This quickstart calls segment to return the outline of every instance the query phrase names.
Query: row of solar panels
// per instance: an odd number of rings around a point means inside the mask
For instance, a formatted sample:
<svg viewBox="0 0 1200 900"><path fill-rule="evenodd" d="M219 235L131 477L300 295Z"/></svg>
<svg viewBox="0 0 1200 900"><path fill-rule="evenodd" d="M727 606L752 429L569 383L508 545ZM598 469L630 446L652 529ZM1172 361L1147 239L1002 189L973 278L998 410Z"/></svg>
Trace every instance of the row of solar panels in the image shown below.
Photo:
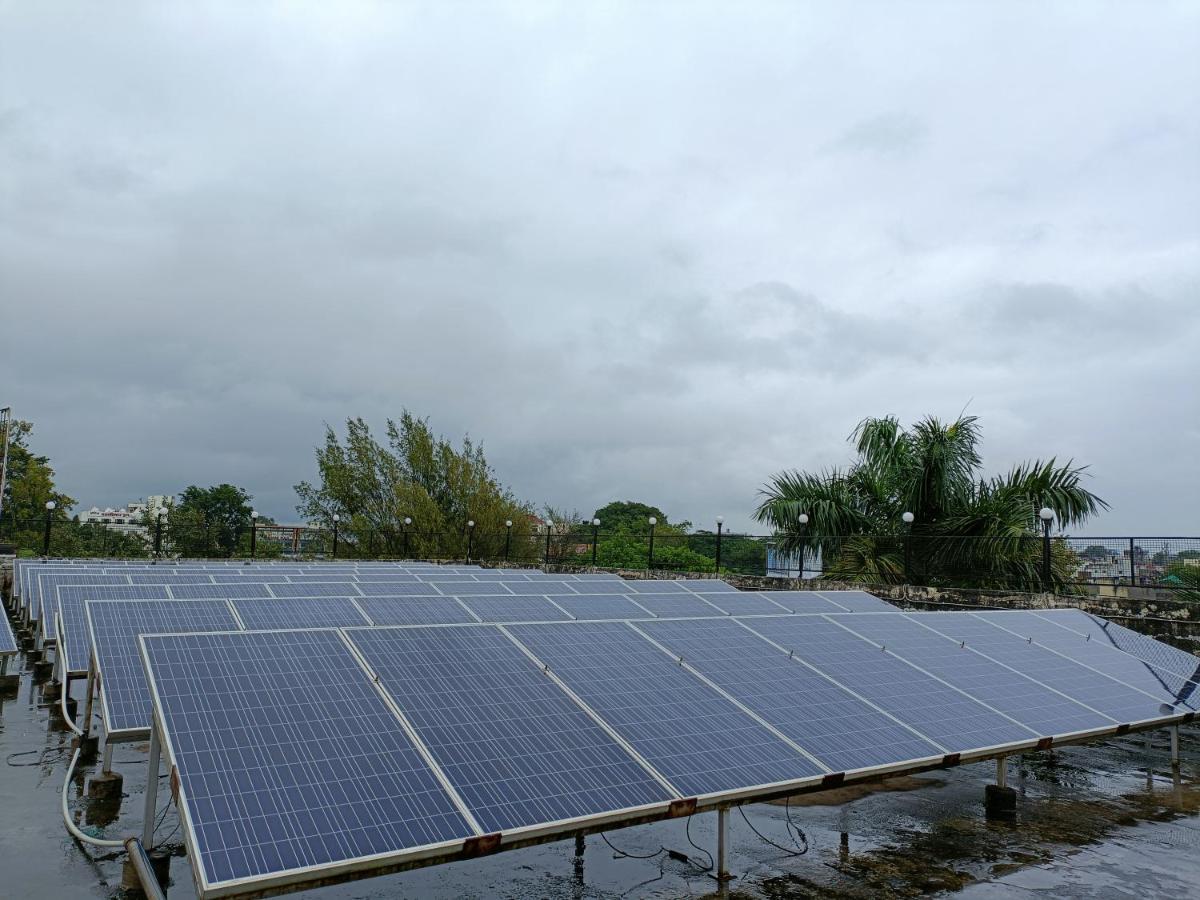
<svg viewBox="0 0 1200 900"><path fill-rule="evenodd" d="M1109 627L1076 610L1042 612L883 613L254 632L199 633L133 637L151 686L153 713L178 781L178 797L200 896L265 890L423 858L451 857L484 843L503 844L841 782L844 778L937 764L1189 718L1197 706L1195 659L1180 651L1168 655L1170 667L1148 663L1102 639ZM107 692L114 691L113 658L129 654L131 622L111 622L113 604L87 604ZM228 627L233 613L212 608L210 618L192 620L197 632Z"/></svg>

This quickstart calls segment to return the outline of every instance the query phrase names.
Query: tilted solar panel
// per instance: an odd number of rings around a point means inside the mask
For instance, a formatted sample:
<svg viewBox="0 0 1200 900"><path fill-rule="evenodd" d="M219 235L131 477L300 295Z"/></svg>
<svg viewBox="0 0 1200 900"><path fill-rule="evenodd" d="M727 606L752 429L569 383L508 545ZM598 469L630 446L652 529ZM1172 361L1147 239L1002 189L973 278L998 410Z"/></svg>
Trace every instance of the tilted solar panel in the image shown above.
<svg viewBox="0 0 1200 900"><path fill-rule="evenodd" d="M481 621L491 623L570 621L571 616L543 597L532 597L500 596L492 595L459 597L460 602L479 617Z"/></svg>
<svg viewBox="0 0 1200 900"><path fill-rule="evenodd" d="M237 582L213 584L173 584L168 587L172 599L206 599L269 598L273 596L268 585L245 579Z"/></svg>
<svg viewBox="0 0 1200 900"><path fill-rule="evenodd" d="M327 877L366 862L384 866L388 856L456 843L478 834L412 741L338 632L328 630L148 637L143 650L166 735L166 754L178 777L178 794L190 855L195 859L201 897L229 890L265 890L318 866Z"/></svg>
<svg viewBox="0 0 1200 900"><path fill-rule="evenodd" d="M820 591L818 595L852 612L888 612L897 611L896 607L865 591Z"/></svg>
<svg viewBox="0 0 1200 900"><path fill-rule="evenodd" d="M677 583L689 590L699 594L738 592L738 588L720 579L697 579L678 579Z"/></svg>
<svg viewBox="0 0 1200 900"><path fill-rule="evenodd" d="M652 616L661 617L718 617L726 615L724 611L698 596L687 592L655 594L628 594L629 600L648 611Z"/></svg>
<svg viewBox="0 0 1200 900"><path fill-rule="evenodd" d="M1157 667L1187 678L1192 678L1200 674L1200 657L1166 643L1113 622L1077 609L1031 610L1035 615L1062 627L1104 642Z"/></svg>
<svg viewBox="0 0 1200 900"><path fill-rule="evenodd" d="M130 584L125 576L65 573L40 573L35 580L35 588L37 595L35 607L31 608L31 618L38 620L42 640L53 641L57 638L56 618L58 598L57 587L68 585L121 586Z"/></svg>
<svg viewBox="0 0 1200 900"><path fill-rule="evenodd" d="M944 755L939 748L887 714L844 689L810 667L792 658L738 623L727 619L641 622L636 626L818 759L829 771L840 772Z"/></svg>
<svg viewBox="0 0 1200 900"><path fill-rule="evenodd" d="M351 598L299 597L295 598L238 598L230 601L246 629L295 629L360 626L371 624Z"/></svg>
<svg viewBox="0 0 1200 900"><path fill-rule="evenodd" d="M0 655L15 654L18 650L18 646L7 616L0 610Z"/></svg>
<svg viewBox="0 0 1200 900"><path fill-rule="evenodd" d="M447 629L368 629L349 632L352 640L485 831L499 831L667 803L675 797L529 659L527 655L497 629L485 626Z"/></svg>
<svg viewBox="0 0 1200 900"><path fill-rule="evenodd" d="M718 593L702 595L703 599L723 612L732 615L779 615L792 613L790 609L775 602L772 598L770 592L737 592Z"/></svg>
<svg viewBox="0 0 1200 900"><path fill-rule="evenodd" d="M612 622L557 625L513 625L507 629L642 756L684 796L697 796L754 785L765 785L817 776L824 771L792 746L686 670L626 624Z"/></svg>
<svg viewBox="0 0 1200 900"><path fill-rule="evenodd" d="M274 597L350 597L362 595L356 585L350 582L321 582L319 583L306 583L272 584L267 586Z"/></svg>
<svg viewBox="0 0 1200 900"><path fill-rule="evenodd" d="M144 733L150 724L150 698L138 648L138 637L142 634L239 630L239 625L227 602L218 600L119 601L87 601L86 610L101 686L100 694L106 730L110 736L125 733Z"/></svg>
<svg viewBox="0 0 1200 900"><path fill-rule="evenodd" d="M397 583L363 582L359 581L356 585L362 595L367 596L443 596L442 592L434 585L421 582L407 583Z"/></svg>
<svg viewBox="0 0 1200 900"><path fill-rule="evenodd" d="M357 599L357 603L375 625L418 625L474 623L479 620L454 598L414 596L384 597L369 596Z"/></svg>
<svg viewBox="0 0 1200 900"><path fill-rule="evenodd" d="M847 611L845 607L830 600L816 592L808 591L771 591L762 593L775 603L796 613L807 614L842 613Z"/></svg>
<svg viewBox="0 0 1200 900"><path fill-rule="evenodd" d="M588 595L570 595L552 594L547 597L554 604L576 619L587 620L618 620L651 618L651 614L622 595L610 594Z"/></svg>

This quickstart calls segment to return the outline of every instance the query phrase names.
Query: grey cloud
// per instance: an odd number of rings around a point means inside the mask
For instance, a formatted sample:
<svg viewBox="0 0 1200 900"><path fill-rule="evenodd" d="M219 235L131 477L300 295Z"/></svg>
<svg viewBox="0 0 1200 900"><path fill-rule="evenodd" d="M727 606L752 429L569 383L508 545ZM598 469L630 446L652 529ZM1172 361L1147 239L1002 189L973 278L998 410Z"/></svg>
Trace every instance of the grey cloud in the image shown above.
<svg viewBox="0 0 1200 900"><path fill-rule="evenodd" d="M894 113L874 117L860 121L847 129L829 145L829 149L835 151L868 153L883 156L893 156L910 152L918 147L927 137L928 127L922 120L910 114Z"/></svg>

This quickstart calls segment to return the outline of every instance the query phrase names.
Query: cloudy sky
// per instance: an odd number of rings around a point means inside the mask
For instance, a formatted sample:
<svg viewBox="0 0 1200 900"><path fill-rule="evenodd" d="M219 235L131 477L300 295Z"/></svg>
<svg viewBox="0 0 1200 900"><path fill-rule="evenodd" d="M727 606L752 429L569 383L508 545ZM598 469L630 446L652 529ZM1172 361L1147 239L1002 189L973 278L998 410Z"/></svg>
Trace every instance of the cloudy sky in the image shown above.
<svg viewBox="0 0 1200 900"><path fill-rule="evenodd" d="M63 488L90 506L227 480L247 487L265 512L294 521L293 483L311 476L324 424L360 414L379 426L406 406L449 435L481 438L502 478L523 498L588 511L613 498L646 500L677 518L748 525L758 488L774 470L845 463L847 434L864 415L978 414L989 471L1032 456L1072 457L1091 466L1091 486L1113 505L1089 533L1200 534L1200 6L1195 3L782 3L84 4L0 2L0 401L36 424L36 446L54 459Z"/></svg>

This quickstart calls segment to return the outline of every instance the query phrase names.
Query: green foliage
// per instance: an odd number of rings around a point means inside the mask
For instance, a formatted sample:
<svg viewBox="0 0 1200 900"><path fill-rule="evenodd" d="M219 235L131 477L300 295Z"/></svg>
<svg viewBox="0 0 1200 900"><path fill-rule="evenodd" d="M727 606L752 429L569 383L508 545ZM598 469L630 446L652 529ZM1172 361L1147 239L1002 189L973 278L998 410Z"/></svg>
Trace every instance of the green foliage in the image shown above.
<svg viewBox="0 0 1200 900"><path fill-rule="evenodd" d="M363 418L347 419L344 443L332 428L327 428L325 446L316 450L320 485L302 482L294 487L300 500L296 510L308 521L328 527L335 513L341 517L339 528L347 554L357 553L420 558L464 558L468 550L468 521L474 521L473 556L497 558L502 555L506 521L512 520L512 545L527 549L532 541L531 510L498 481L480 445L465 437L458 448L431 430L427 421L404 410L398 422L388 419L386 446L375 439ZM412 519L412 526L404 526L406 516Z"/></svg>
<svg viewBox="0 0 1200 900"><path fill-rule="evenodd" d="M251 522L251 495L241 488L226 483L206 488L191 485L179 494L179 500L170 513L167 531L170 552L178 556L191 557L233 556L241 549L248 553L248 535Z"/></svg>
<svg viewBox="0 0 1200 900"><path fill-rule="evenodd" d="M756 517L776 529L780 551L795 554L802 545L821 552L828 577L860 582L976 585L1032 589L1041 588L1041 546L1038 510L1047 505L1062 528L1080 523L1108 505L1081 485L1085 469L1053 460L1018 464L1008 473L988 479L981 476L980 433L976 417L964 416L948 424L928 416L905 431L894 417L863 420L851 436L858 458L847 468L816 473L791 470L775 474L764 488ZM1052 551L1052 580L1061 588L1078 567L1078 557L1059 541ZM907 530L900 519L905 511L914 513L915 523ZM799 523L801 513L810 517L806 527Z"/></svg>
<svg viewBox="0 0 1200 900"><path fill-rule="evenodd" d="M65 555L79 537L75 535L68 540L69 510L77 503L74 499L57 490L54 483L55 473L47 457L34 453L28 445L33 426L29 422L13 420L10 425L7 473L0 525L0 534L17 545L19 551L40 556L44 545L44 529L47 516L46 503L53 500L57 507L49 514L53 528L53 538L63 535L63 550L52 540L51 553ZM0 433L0 454L4 437Z"/></svg>

